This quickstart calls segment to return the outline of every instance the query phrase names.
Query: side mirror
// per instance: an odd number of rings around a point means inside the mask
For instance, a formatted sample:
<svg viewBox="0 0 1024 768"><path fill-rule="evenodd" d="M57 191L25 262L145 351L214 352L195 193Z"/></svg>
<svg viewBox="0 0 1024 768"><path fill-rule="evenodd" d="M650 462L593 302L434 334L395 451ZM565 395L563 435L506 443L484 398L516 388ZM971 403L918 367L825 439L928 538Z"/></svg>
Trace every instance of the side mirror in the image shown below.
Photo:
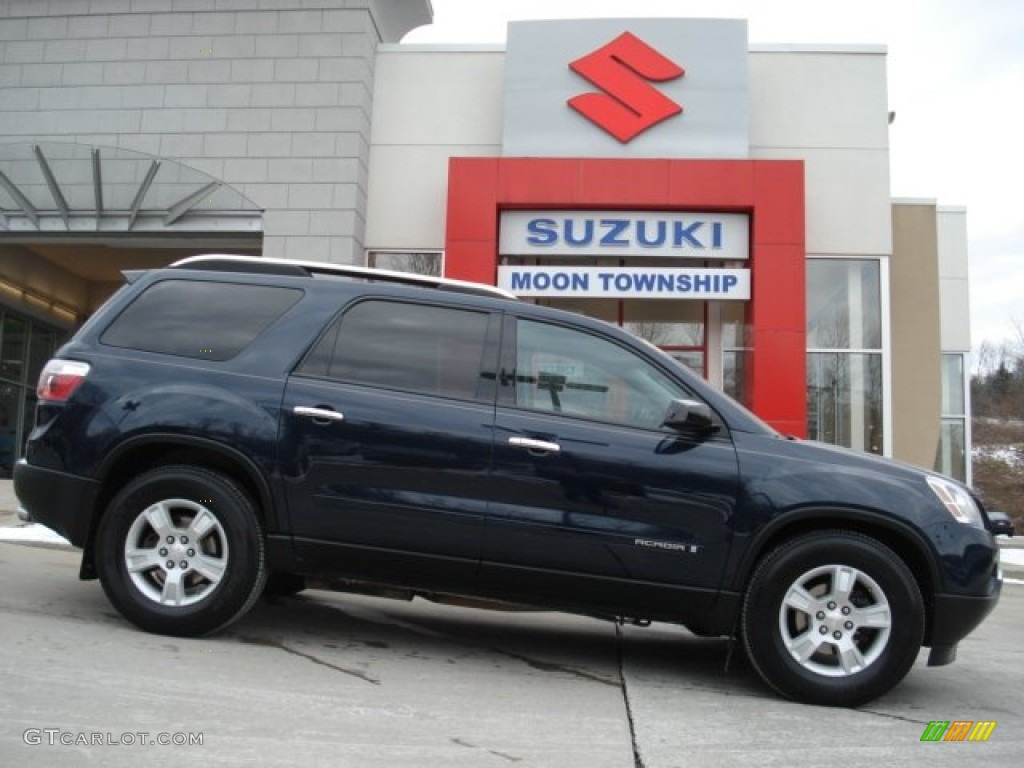
<svg viewBox="0 0 1024 768"><path fill-rule="evenodd" d="M690 429L702 432L710 431L713 425L712 413L710 407L704 403L698 401L686 399L674 399L668 404L662 425L678 431Z"/></svg>
<svg viewBox="0 0 1024 768"><path fill-rule="evenodd" d="M1009 537L1013 537L1015 531L1013 522L1006 513L998 511L986 511L990 524L990 532L994 535L1005 535Z"/></svg>

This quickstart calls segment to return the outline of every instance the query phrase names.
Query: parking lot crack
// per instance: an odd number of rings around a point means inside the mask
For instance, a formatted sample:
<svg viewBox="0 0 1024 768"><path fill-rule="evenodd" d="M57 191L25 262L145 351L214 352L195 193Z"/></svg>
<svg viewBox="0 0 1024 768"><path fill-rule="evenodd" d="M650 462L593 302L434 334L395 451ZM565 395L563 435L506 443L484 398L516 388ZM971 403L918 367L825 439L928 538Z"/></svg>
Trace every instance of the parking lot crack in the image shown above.
<svg viewBox="0 0 1024 768"><path fill-rule="evenodd" d="M927 725L930 721L889 713L865 709L860 709L855 711L857 711L863 714L917 724L922 725Z"/></svg>
<svg viewBox="0 0 1024 768"><path fill-rule="evenodd" d="M638 744L634 719L624 668L624 640L620 624L615 625L618 655L618 666L621 690L629 729L631 743L634 759L634 768L645 768Z"/></svg>
<svg viewBox="0 0 1024 768"><path fill-rule="evenodd" d="M275 648L307 660L315 664L328 668L345 675L357 678L374 685L380 685L380 680L372 677L361 671L338 666L312 655L287 646L283 642L244 636L237 636L240 641L249 644Z"/></svg>
<svg viewBox="0 0 1024 768"><path fill-rule="evenodd" d="M395 627L421 635L458 644L466 648L481 649L500 654L524 663L533 668L546 672L558 672L605 685L618 687L620 682L577 668L543 661L491 645L481 645L454 634L434 631L411 622L398 620L363 609L356 609L335 607L341 614L364 621Z"/></svg>
<svg viewBox="0 0 1024 768"><path fill-rule="evenodd" d="M523 758L514 756L495 750L488 750L489 753L510 762L520 762Z"/></svg>
<svg viewBox="0 0 1024 768"><path fill-rule="evenodd" d="M563 665L545 662L499 648L491 647L490 650L520 661L535 669L546 672L560 672L598 683L617 687L619 683L615 681L586 671Z"/></svg>
<svg viewBox="0 0 1024 768"><path fill-rule="evenodd" d="M495 756L510 762L521 762L523 758L512 755L492 749L487 749L488 753ZM472 749L481 749L478 745L453 737L449 740L456 745Z"/></svg>

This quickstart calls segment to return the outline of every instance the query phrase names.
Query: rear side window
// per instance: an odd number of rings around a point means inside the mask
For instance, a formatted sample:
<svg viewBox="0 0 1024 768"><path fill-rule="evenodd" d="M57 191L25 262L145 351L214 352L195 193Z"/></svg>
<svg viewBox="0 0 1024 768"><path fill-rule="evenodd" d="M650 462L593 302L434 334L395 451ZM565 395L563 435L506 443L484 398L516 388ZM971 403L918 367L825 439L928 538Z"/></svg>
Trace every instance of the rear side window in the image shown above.
<svg viewBox="0 0 1024 768"><path fill-rule="evenodd" d="M234 357L299 300L303 294L301 290L282 287L181 280L165 280L152 285L119 315L101 337L102 343L112 346L191 358L225 361Z"/></svg>
<svg viewBox="0 0 1024 768"><path fill-rule="evenodd" d="M359 303L344 314L328 331L311 351L297 373L345 382L460 399L487 399L492 390L482 373L489 317L487 313L443 307L370 300Z"/></svg>

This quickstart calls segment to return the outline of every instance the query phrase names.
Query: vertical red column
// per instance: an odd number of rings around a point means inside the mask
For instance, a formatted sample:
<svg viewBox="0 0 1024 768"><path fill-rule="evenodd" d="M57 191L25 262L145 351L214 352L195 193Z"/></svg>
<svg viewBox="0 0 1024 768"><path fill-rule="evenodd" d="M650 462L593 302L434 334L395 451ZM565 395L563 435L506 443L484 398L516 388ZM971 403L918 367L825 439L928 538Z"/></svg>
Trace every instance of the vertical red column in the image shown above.
<svg viewBox="0 0 1024 768"><path fill-rule="evenodd" d="M497 282L497 261L498 216L497 191L499 159L489 158L452 158L449 163L449 175L444 273L446 277L493 285Z"/></svg>
<svg viewBox="0 0 1024 768"><path fill-rule="evenodd" d="M748 311L749 333L748 344L752 349L746 370L750 408L780 432L801 437L806 436L806 271L803 164L795 161L754 161L754 194L751 261L751 304Z"/></svg>
<svg viewBox="0 0 1024 768"><path fill-rule="evenodd" d="M453 158L449 165L448 211L445 266L445 276L491 284L496 283L498 259L498 221L502 209L595 209L737 211L751 214L751 272L752 296L748 314L750 353L746 369L748 399L755 412L782 432L803 436L806 429L806 363L804 190L802 161L561 159L533 158Z"/></svg>

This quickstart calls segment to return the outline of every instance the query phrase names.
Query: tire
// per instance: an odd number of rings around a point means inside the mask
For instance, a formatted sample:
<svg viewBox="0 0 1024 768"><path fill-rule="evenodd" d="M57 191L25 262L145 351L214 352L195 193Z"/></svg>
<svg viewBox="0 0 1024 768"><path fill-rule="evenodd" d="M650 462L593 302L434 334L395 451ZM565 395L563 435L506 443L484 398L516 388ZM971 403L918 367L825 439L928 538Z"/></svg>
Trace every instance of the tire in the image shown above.
<svg viewBox="0 0 1024 768"><path fill-rule="evenodd" d="M109 600L125 618L146 631L175 636L201 636L217 631L243 616L260 596L267 576L263 535L253 502L233 481L218 473L191 466L168 466L148 471L128 483L112 500L100 522L95 543L98 577Z"/></svg>
<svg viewBox="0 0 1024 768"><path fill-rule="evenodd" d="M912 573L897 555L881 543L857 532L826 531L800 536L775 549L761 560L750 582L744 600L741 621L743 641L752 665L766 682L784 696L809 704L854 707L883 695L904 678L914 664L924 636L924 607L920 590Z"/></svg>

